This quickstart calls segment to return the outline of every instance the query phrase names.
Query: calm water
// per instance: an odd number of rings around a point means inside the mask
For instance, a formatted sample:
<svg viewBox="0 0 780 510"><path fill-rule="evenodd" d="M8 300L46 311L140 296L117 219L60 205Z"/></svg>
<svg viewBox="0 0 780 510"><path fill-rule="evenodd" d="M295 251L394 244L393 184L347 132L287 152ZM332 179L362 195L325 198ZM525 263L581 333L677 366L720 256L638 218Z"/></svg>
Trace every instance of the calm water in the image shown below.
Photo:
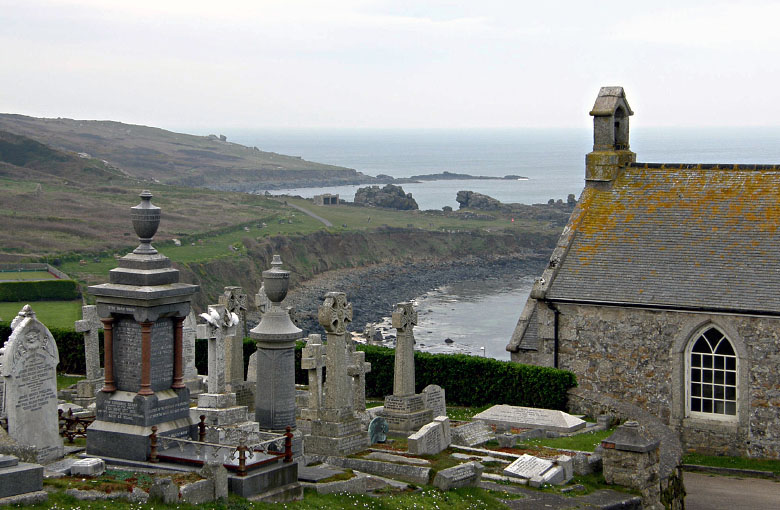
<svg viewBox="0 0 780 510"><path fill-rule="evenodd" d="M405 191L411 192L422 209L439 209L446 205L457 208L455 197L458 190L471 190L486 194L505 202L540 203L552 198L565 199L570 192L579 195L583 186L585 154L591 150L592 136L590 129L519 130L294 130L256 130L227 133L229 140L284 154L300 156L308 160L350 167L370 175L385 174L402 177L446 171L500 177L510 174L526 176L528 181L442 181L403 185ZM435 352L466 352L481 354L500 359L509 359L505 349L527 297L534 275L514 275L507 278L482 282L466 282L437 289L417 298L420 323L415 331L418 347ZM780 128L714 129L634 129L631 134L631 146L640 162L719 163L780 163ZM352 200L356 187L292 189L286 192L308 197L325 191L340 194L343 199ZM446 338L453 340L454 344L443 343Z"/></svg>

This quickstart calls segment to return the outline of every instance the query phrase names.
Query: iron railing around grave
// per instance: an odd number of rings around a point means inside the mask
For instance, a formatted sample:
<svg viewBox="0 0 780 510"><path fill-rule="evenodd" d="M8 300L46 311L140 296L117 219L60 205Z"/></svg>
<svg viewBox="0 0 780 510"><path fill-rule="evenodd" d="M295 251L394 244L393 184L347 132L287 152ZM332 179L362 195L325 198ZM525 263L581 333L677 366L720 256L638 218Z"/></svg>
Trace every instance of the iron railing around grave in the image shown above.
<svg viewBox="0 0 780 510"><path fill-rule="evenodd" d="M231 460L238 458L237 474L242 477L247 475L246 460L254 457L256 453L264 453L268 455L284 458L284 462L292 462L292 438L291 427L286 427L286 433L248 446L245 439L240 439L238 445L229 445L205 442L206 431L205 416L201 415L199 426L199 440L195 440L157 435L157 426L152 426L152 432L149 436L150 442L150 452L149 461L153 463L159 462L158 448L166 449L175 444L183 453L185 445L192 445L196 456L204 455L207 459L210 455L214 460L220 458L221 452L227 449L227 458Z"/></svg>
<svg viewBox="0 0 780 510"><path fill-rule="evenodd" d="M62 409L58 409L59 431L60 435L66 438L69 443L73 443L75 438L80 437L87 438L87 428L94 422L96 418L94 415L85 417L74 416L72 409L69 409L66 414Z"/></svg>

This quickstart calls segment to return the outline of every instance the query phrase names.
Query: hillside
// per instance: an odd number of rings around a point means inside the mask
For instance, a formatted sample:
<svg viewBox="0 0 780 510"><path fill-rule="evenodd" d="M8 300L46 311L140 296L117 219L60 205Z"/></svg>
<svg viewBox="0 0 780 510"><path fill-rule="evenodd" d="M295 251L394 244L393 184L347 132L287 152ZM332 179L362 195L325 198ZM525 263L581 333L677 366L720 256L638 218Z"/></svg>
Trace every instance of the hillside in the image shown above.
<svg viewBox="0 0 780 510"><path fill-rule="evenodd" d="M197 136L173 132L162 129L111 121L101 121L37 118L11 114L0 114L0 130L25 136L61 151L79 153L101 160L129 176L169 184L225 190L248 191L273 188L374 183L376 179L351 169L306 161L298 157L260 151L257 147L248 147L212 136Z"/></svg>

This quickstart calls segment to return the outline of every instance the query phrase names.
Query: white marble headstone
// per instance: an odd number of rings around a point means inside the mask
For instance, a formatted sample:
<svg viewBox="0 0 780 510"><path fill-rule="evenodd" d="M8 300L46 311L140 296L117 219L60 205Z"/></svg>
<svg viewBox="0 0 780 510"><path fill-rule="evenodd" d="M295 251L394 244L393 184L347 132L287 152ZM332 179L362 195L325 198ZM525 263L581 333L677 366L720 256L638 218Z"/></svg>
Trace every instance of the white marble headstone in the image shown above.
<svg viewBox="0 0 780 510"><path fill-rule="evenodd" d="M553 467L554 463L546 459L539 458L526 454L524 454L509 465L503 471L505 475L520 478L529 479L536 476L541 476L551 468Z"/></svg>
<svg viewBox="0 0 780 510"><path fill-rule="evenodd" d="M501 404L493 406L486 410L474 416L473 420L478 420L493 425L529 429L540 429L561 432L572 432L586 427L586 422L576 417L562 411L546 409L514 406Z"/></svg>
<svg viewBox="0 0 780 510"><path fill-rule="evenodd" d="M59 427L57 411L57 390L56 367L59 362L58 350L52 334L36 317L29 305L25 305L12 324L13 331L3 349L0 358L0 373L5 383L6 414L8 419L8 434L20 444L35 447L39 463L62 457L64 452L62 440L59 435Z"/></svg>

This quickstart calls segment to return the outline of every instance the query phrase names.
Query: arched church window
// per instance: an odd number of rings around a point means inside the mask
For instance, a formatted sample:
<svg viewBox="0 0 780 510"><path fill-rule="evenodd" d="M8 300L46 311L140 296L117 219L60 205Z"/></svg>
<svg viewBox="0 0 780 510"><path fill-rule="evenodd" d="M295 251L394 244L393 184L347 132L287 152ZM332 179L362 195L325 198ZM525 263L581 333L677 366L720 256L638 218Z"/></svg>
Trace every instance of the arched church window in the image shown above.
<svg viewBox="0 0 780 510"><path fill-rule="evenodd" d="M712 417L722 417L737 416L737 382L738 360L733 346L725 334L715 327L709 327L691 341L687 357L688 367L688 407L691 414Z"/></svg>

